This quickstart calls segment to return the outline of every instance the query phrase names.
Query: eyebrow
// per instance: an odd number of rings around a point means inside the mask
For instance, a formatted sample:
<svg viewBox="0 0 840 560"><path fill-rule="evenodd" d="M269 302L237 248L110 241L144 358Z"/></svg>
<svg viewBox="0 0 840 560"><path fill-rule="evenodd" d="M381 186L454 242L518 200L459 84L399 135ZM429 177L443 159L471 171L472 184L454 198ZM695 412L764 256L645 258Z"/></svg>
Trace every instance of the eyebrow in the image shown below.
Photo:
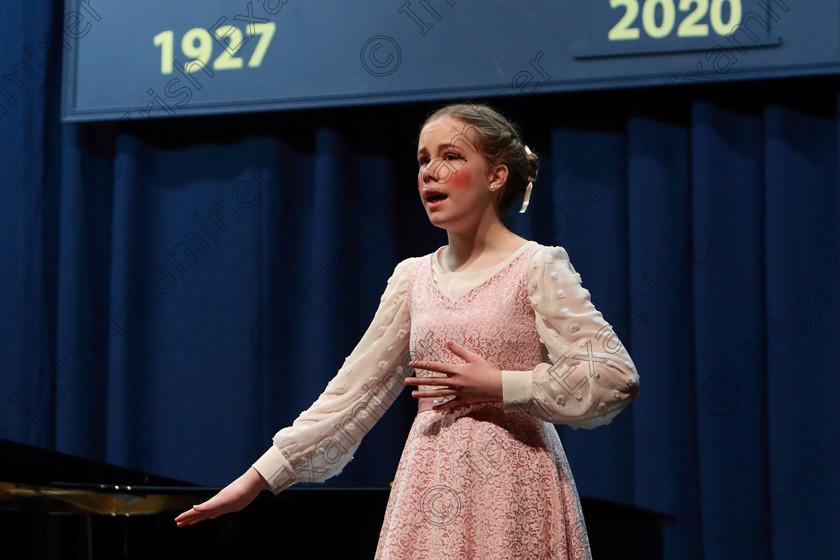
<svg viewBox="0 0 840 560"><path fill-rule="evenodd" d="M443 143L438 145L437 150L440 151L447 148L458 148L457 145L450 143ZM418 154L422 153L427 151L425 147L421 147L423 148L418 149Z"/></svg>

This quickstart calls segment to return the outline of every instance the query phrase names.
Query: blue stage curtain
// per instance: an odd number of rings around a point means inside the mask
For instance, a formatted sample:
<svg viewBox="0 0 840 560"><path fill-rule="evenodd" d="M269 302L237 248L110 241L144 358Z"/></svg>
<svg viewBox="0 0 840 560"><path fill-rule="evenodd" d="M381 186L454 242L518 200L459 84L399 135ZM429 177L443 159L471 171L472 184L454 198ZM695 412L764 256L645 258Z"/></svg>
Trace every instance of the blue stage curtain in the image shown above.
<svg viewBox="0 0 840 560"><path fill-rule="evenodd" d="M446 242L444 234L428 224L416 196L414 154L417 129L431 105L412 104L286 113L67 125L59 123L59 46L50 34L61 11L45 0L5 6L1 76L16 76L0 87L0 268L0 437L206 485L222 485L243 471L270 443L270 437L316 398L366 329L390 273L401 258L430 252ZM678 521L665 532L668 559L787 559L836 557L840 548L840 417L837 413L840 276L840 87L833 77L737 84L490 99L519 122L543 163L528 213L510 219L518 234L567 249L594 301L631 352L642 379L640 398L610 425L591 432L560 428L580 492L671 513ZM382 487L392 478L416 402L406 393L373 430L343 474L327 484ZM40 69L21 46L47 45L51 64Z"/></svg>

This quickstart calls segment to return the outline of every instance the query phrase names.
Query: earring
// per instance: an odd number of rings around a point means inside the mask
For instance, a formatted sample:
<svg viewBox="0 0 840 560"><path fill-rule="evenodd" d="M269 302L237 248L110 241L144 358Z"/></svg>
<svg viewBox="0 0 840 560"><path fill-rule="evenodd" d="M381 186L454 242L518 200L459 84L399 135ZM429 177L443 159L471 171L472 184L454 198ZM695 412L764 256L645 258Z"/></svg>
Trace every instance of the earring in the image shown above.
<svg viewBox="0 0 840 560"><path fill-rule="evenodd" d="M490 185L490 190L493 191L495 191L497 187L497 185L493 184Z"/></svg>

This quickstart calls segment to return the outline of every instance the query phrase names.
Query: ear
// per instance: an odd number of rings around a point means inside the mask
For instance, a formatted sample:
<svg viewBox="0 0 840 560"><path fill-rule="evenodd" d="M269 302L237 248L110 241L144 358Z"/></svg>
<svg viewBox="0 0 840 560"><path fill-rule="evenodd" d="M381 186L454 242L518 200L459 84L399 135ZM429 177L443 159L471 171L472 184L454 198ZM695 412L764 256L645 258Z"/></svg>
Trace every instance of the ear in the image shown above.
<svg viewBox="0 0 840 560"><path fill-rule="evenodd" d="M507 166L503 164L499 164L489 169L488 176L489 183L498 185L503 186L506 182L508 178L509 171Z"/></svg>

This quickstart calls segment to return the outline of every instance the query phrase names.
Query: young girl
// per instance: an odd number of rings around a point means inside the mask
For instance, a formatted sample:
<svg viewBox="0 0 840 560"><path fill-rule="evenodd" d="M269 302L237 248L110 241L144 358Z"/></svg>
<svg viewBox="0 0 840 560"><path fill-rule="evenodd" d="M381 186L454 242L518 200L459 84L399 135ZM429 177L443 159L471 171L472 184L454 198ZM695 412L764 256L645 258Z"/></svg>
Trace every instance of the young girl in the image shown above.
<svg viewBox="0 0 840 560"><path fill-rule="evenodd" d="M501 219L517 197L525 196L521 211L527 207L538 161L509 121L488 106L457 104L436 111L423 124L418 143L418 193L431 223L447 230L448 244L431 254L399 263L388 283L371 326L322 395L293 424L277 433L270 448L248 471L214 497L175 518L179 527L243 508L266 487L277 493L297 482L321 481L342 471L365 434L408 384L419 406L395 476L375 557L383 560L473 558L590 559L589 545L575 484L553 422L589 429L608 422L638 394L638 377L627 351L593 304L563 247L546 247L519 237L504 226Z"/></svg>

